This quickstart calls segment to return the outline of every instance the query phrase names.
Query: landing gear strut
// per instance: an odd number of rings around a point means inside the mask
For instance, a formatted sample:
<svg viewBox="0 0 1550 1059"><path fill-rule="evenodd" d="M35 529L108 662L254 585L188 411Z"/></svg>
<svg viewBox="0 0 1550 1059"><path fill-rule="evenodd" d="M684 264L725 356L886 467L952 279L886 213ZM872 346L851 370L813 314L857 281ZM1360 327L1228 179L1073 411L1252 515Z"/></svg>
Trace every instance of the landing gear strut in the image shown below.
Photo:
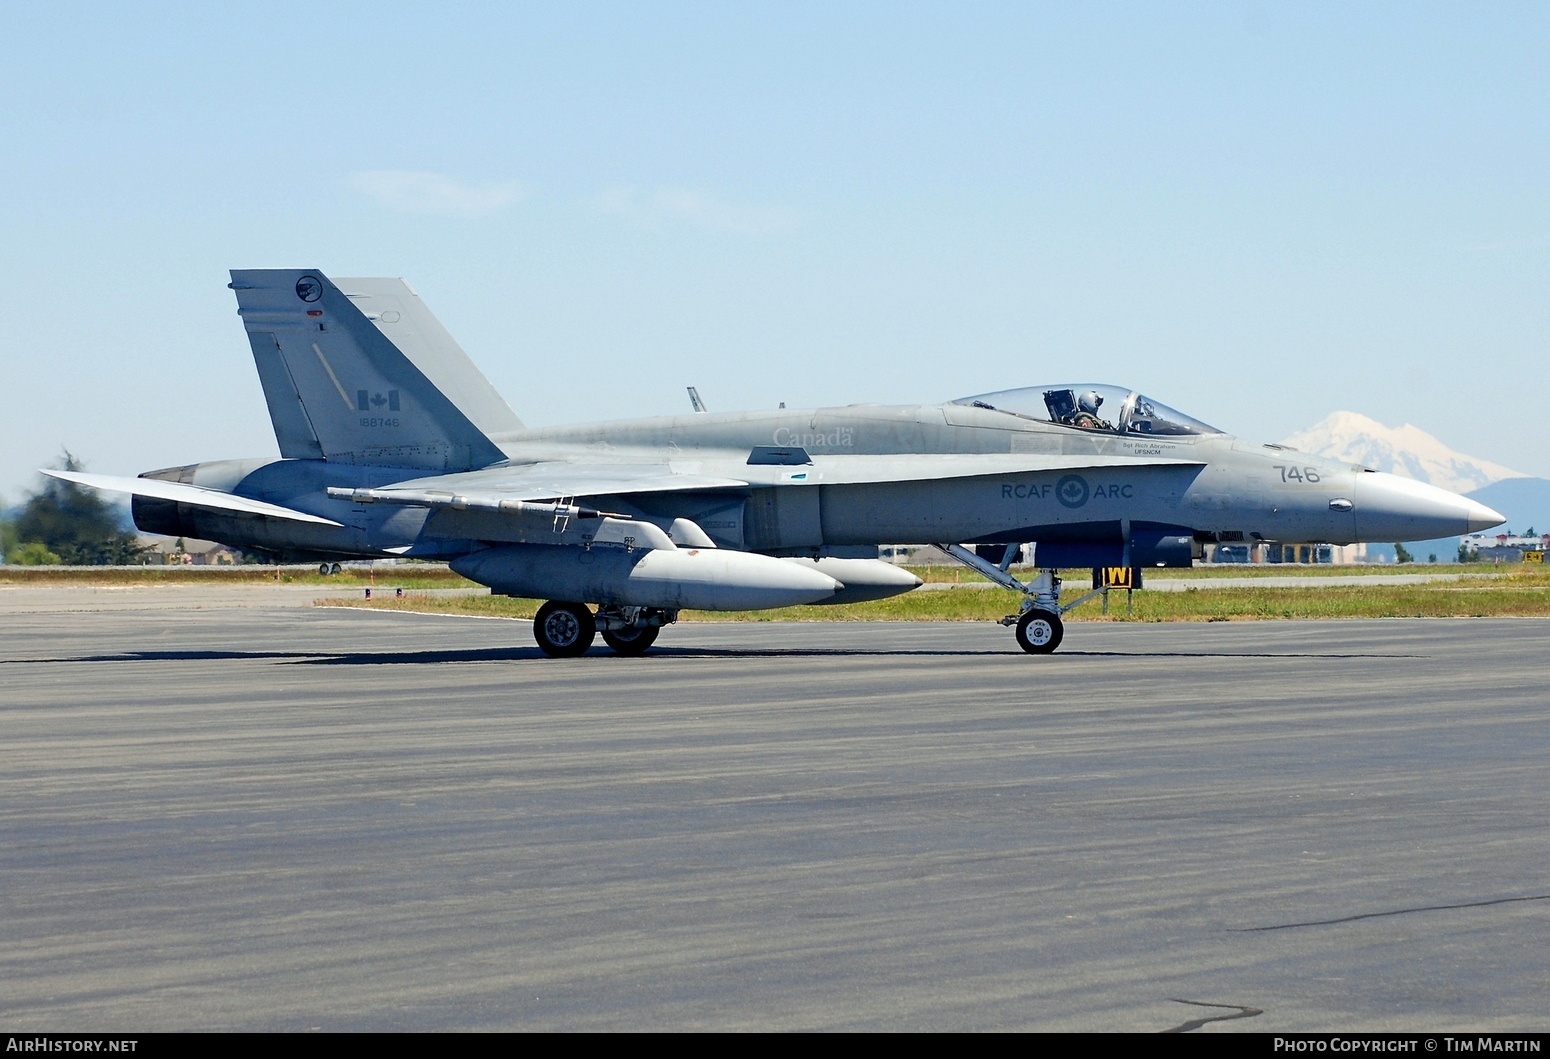
<svg viewBox="0 0 1550 1059"><path fill-rule="evenodd" d="M657 640L662 625L673 623L677 618L677 612L657 608L610 605L599 606L597 621L604 640L620 656L640 656Z"/></svg>
<svg viewBox="0 0 1550 1059"><path fill-rule="evenodd" d="M1054 569L1039 569L1031 580L1025 583L1012 576L1008 571L1012 560L1021 549L1017 546L1009 546L1002 564L996 565L982 558L970 549L958 544L938 544L940 548L962 563L1003 587L1022 593L1023 599L1019 612L1001 619L1000 624L1015 627L1017 642L1024 651L1033 654L1053 653L1063 640L1063 614L1102 592L1096 591L1086 594L1067 604L1061 604L1061 581Z"/></svg>

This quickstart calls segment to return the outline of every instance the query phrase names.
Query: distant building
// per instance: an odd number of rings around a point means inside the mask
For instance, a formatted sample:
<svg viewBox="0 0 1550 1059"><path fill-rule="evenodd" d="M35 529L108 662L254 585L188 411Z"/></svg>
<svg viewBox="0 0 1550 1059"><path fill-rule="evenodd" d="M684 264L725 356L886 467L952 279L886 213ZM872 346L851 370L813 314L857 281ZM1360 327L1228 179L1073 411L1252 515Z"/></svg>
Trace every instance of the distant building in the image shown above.
<svg viewBox="0 0 1550 1059"><path fill-rule="evenodd" d="M195 565L199 566L216 565L220 566L240 564L243 560L240 552L222 544L208 541L167 537L156 535L141 535L138 539L140 544L149 548L144 554L144 562L148 565Z"/></svg>
<svg viewBox="0 0 1550 1059"><path fill-rule="evenodd" d="M1471 553L1480 561L1493 562L1521 562L1527 554L1536 553L1541 556L1550 549L1550 534L1529 536L1530 535L1498 534L1477 534L1461 538L1461 550Z"/></svg>
<svg viewBox="0 0 1550 1059"><path fill-rule="evenodd" d="M1204 544L1196 562L1234 564L1353 564L1367 562L1366 544L1343 545L1250 541L1239 543ZM879 548L879 559L899 565L950 565L957 561L933 545L884 545Z"/></svg>
<svg viewBox="0 0 1550 1059"><path fill-rule="evenodd" d="M1337 545L1321 543L1300 543L1253 541L1242 543L1207 544L1203 546L1203 561L1209 563L1265 564L1349 564L1365 562L1365 544Z"/></svg>

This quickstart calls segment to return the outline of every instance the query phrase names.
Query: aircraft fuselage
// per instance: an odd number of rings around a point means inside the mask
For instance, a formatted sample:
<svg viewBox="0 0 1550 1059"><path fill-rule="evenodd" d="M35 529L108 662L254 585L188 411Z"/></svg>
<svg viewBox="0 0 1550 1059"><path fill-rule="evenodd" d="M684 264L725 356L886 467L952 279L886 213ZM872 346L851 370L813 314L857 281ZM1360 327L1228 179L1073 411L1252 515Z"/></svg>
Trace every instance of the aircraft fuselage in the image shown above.
<svg viewBox="0 0 1550 1059"><path fill-rule="evenodd" d="M665 523L676 517L694 518L720 546L782 554L931 541L1043 543L1051 556L1058 545L1085 566L1078 544L1091 545L1117 563L1129 529L1140 565L1177 565L1188 560L1189 540L1276 540L1337 543L1426 539L1471 531L1469 500L1400 479L1280 447L1248 443L1224 434L1141 437L1082 430L960 404L846 407L729 414L705 413L514 432L491 438L515 465L555 462L664 463L681 472L709 473L750 483L733 489L589 496L598 507ZM452 557L470 550L473 541L530 541L531 530L482 513L353 503L327 496L327 487L379 487L424 477L426 469L301 459L224 461L152 473L163 477L276 503L339 521L343 527L303 525L137 498L134 510L143 528L291 555ZM930 457L1005 456L1072 457L1080 469L1012 470L909 480L910 466ZM870 456L897 468L896 480L855 482L829 472L827 457ZM800 449L812 461L757 467L748 462L754 449Z"/></svg>

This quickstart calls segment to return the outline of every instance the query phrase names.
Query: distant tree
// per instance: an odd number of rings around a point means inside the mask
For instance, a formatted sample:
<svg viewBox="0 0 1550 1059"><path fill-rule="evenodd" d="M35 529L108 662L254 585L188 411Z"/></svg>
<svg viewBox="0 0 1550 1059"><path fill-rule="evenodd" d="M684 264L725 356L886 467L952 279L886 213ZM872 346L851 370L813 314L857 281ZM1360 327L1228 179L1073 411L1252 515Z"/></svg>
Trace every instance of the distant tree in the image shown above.
<svg viewBox="0 0 1550 1059"><path fill-rule="evenodd" d="M0 561L10 561L8 557L19 543L14 520L0 516ZM3 503L0 503L0 509L3 509Z"/></svg>
<svg viewBox="0 0 1550 1059"><path fill-rule="evenodd" d="M1414 562L1414 556L1406 549L1402 543L1396 542L1394 545L1396 557L1396 561L1401 564Z"/></svg>
<svg viewBox="0 0 1550 1059"><path fill-rule="evenodd" d="M122 565L139 563L145 550L132 534L121 530L111 506L94 491L56 479L49 479L42 489L29 498L16 522L16 535L23 546L36 541L60 561L72 565ZM81 462L66 450L59 465L65 470L78 471L82 469Z"/></svg>
<svg viewBox="0 0 1550 1059"><path fill-rule="evenodd" d="M32 541L17 546L7 553L6 561L12 564L25 566L48 565L58 565L62 562L60 556L48 550L47 546L40 542Z"/></svg>
<svg viewBox="0 0 1550 1059"><path fill-rule="evenodd" d="M1469 563L1479 561L1479 556L1477 551L1469 547L1461 542L1458 549L1457 561L1461 563Z"/></svg>
<svg viewBox="0 0 1550 1059"><path fill-rule="evenodd" d="M1438 556L1434 553L1430 553L1428 557L1428 562L1431 564L1436 564L1438 561Z"/></svg>
<svg viewBox="0 0 1550 1059"><path fill-rule="evenodd" d="M1536 532L1534 527L1531 526L1525 531L1524 536L1529 537L1533 537L1538 535Z"/></svg>

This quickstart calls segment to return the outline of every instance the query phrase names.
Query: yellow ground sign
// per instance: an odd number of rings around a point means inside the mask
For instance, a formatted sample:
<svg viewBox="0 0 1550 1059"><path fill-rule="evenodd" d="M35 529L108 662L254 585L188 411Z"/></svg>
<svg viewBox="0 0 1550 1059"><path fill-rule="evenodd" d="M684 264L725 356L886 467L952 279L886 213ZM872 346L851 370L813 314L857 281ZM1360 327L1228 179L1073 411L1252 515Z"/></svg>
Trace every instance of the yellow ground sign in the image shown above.
<svg viewBox="0 0 1550 1059"><path fill-rule="evenodd" d="M1523 552L1523 562L1542 563L1543 565L1545 553L1543 550L1531 550Z"/></svg>
<svg viewBox="0 0 1550 1059"><path fill-rule="evenodd" d="M1129 567L1105 567L1100 569L1102 578L1100 587L1108 588L1133 589L1137 587L1134 569Z"/></svg>

